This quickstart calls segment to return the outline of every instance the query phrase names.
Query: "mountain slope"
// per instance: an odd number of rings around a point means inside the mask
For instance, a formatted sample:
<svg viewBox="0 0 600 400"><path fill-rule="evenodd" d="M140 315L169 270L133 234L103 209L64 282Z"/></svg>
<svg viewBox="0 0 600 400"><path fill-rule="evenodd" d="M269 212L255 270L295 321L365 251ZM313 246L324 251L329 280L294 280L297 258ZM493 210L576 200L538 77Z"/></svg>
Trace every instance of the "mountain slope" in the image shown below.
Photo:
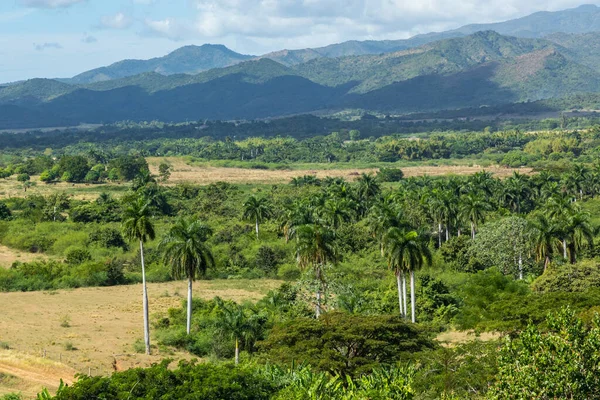
<svg viewBox="0 0 600 400"><path fill-rule="evenodd" d="M232 51L224 46L207 44L200 46L186 46L178 49L163 57L154 58L149 60L126 60L118 62L106 67L99 68L85 72L65 81L74 84L86 84L131 76L149 72L155 72L164 75L181 74L186 73L193 74L215 68L226 67L253 58L253 56L243 55Z"/></svg>
<svg viewBox="0 0 600 400"><path fill-rule="evenodd" d="M486 24L471 24L450 31L429 33L402 40L364 41L349 41L313 49L285 50L264 55L263 57L270 58L285 65L291 66L319 58L377 54L400 51L410 49L440 40L464 37L482 31L494 31L504 35L528 38L538 38L557 33L570 33L579 34L600 31L600 7L593 5L583 5L576 8L553 12L540 12L521 18L498 23Z"/></svg>

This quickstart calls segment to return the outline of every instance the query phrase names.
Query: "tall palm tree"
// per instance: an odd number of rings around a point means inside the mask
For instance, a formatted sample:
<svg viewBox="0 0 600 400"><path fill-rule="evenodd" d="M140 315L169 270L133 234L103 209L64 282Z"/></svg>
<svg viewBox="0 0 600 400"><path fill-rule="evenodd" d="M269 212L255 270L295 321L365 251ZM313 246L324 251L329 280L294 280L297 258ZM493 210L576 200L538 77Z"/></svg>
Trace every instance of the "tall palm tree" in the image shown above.
<svg viewBox="0 0 600 400"><path fill-rule="evenodd" d="M473 240L475 237L476 229L478 224L484 221L485 212L490 210L490 204L480 197L473 193L461 197L461 203L459 207L461 216L471 224L471 236Z"/></svg>
<svg viewBox="0 0 600 400"><path fill-rule="evenodd" d="M593 245L595 230L590 221L590 214L582 211L576 211L567 217L566 232L568 233L569 239L570 259L571 263L576 263L576 255L583 247L585 242L587 242L589 246Z"/></svg>
<svg viewBox="0 0 600 400"><path fill-rule="evenodd" d="M143 197L139 197L128 204L124 212L122 223L122 229L125 237L129 240L138 240L140 245L140 252L142 272L143 298L144 336L145 340L146 354L150 354L149 312L148 307L148 300L146 279L144 257L144 244L148 239L153 240L155 237L155 231L154 226L151 220L151 208L148 202Z"/></svg>
<svg viewBox="0 0 600 400"><path fill-rule="evenodd" d="M188 278L187 321L186 331L188 335L190 334L192 313L192 288L193 282L199 276L203 276L207 269L214 266L214 260L211 252L205 242L212 233L210 227L198 221L192 221L184 219L179 219L162 240L158 248L163 252L163 258L164 262L171 265L171 274L176 279Z"/></svg>
<svg viewBox="0 0 600 400"><path fill-rule="evenodd" d="M311 224L298 227L296 234L296 256L300 268L304 269L309 267L313 269L317 281L316 302L316 317L319 318L321 313L321 297L324 280L323 269L328 263L335 263L338 259L338 253L335 241L335 236L334 232L325 227L318 224Z"/></svg>
<svg viewBox="0 0 600 400"><path fill-rule="evenodd" d="M550 258L554 252L555 249L559 246L561 233L557 226L543 213L536 213L530 222L533 229L533 236L532 237L537 259L539 261L544 260L544 272L546 271L550 261Z"/></svg>
<svg viewBox="0 0 600 400"><path fill-rule="evenodd" d="M347 199L341 198L335 198L333 199L326 200L323 206L320 210L323 219L332 229L336 230L345 222L352 220L353 216L353 202Z"/></svg>
<svg viewBox="0 0 600 400"><path fill-rule="evenodd" d="M358 201L361 211L361 215L365 215L374 200L379 196L381 192L381 188L379 183L375 175L363 173L357 180L358 186Z"/></svg>
<svg viewBox="0 0 600 400"><path fill-rule="evenodd" d="M555 226L557 233L561 232L561 237L563 252L563 258L567 260L567 239L569 235L568 222L569 217L574 213L573 204L568 196L569 195L556 195L549 198L544 207L544 210L551 219Z"/></svg>
<svg viewBox="0 0 600 400"><path fill-rule="evenodd" d="M271 207L267 198L258 198L255 196L250 196L243 205L244 209L243 217L247 219L255 222L255 227L257 241L259 238L259 224L271 216Z"/></svg>
<svg viewBox="0 0 600 400"><path fill-rule="evenodd" d="M416 298L414 272L422 267L425 262L430 263L432 256L423 235L413 230L408 230L394 227L389 229L385 236L385 254L386 252L389 267L394 270L396 275L399 294L400 308L405 310L404 316L406 319L406 293L404 279L404 273L408 272L410 274L411 296L411 317L413 324L416 319ZM403 281L401 291L401 278Z"/></svg>

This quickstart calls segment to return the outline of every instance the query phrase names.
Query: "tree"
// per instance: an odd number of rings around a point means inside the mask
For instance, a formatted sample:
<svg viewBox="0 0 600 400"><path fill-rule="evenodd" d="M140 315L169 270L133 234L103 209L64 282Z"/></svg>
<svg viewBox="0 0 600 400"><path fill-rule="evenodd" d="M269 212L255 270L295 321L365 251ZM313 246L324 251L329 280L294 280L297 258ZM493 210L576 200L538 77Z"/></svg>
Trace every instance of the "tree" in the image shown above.
<svg viewBox="0 0 600 400"><path fill-rule="evenodd" d="M600 318L596 314L590 327L586 327L583 321L575 316L574 312L567 308L558 313L547 318L548 332L541 332L536 325L531 324L515 340L508 336L498 358L499 371L496 382L488 394L488 399L539 399L543 400L558 399L591 399L600 398L600 375L598 371L600 363Z"/></svg>
<svg viewBox="0 0 600 400"><path fill-rule="evenodd" d="M568 216L566 225L564 230L566 231L569 238L569 245L568 243L571 264L574 264L577 260L577 254L584 246L584 241L590 246L592 246L594 241L594 234L596 230L590 223L590 214L586 212L577 211Z"/></svg>
<svg viewBox="0 0 600 400"><path fill-rule="evenodd" d="M461 197L460 210L460 214L464 220L467 220L471 226L471 235L472 239L475 239L475 235L478 224L484 221L485 212L491 209L489 203L482 198L473 193Z"/></svg>
<svg viewBox="0 0 600 400"><path fill-rule="evenodd" d="M259 224L272 215L271 210L271 206L267 198L258 198L255 196L250 196L243 205L244 209L243 217L246 219L251 220L255 223L255 229L257 241L259 238Z"/></svg>
<svg viewBox="0 0 600 400"><path fill-rule="evenodd" d="M374 200L379 196L381 192L381 188L379 182L373 174L368 174L364 173L357 179L358 187L358 198L359 204L363 211L362 215L367 211Z"/></svg>
<svg viewBox="0 0 600 400"><path fill-rule="evenodd" d="M192 221L184 219L180 219L170 230L160 243L159 248L163 253L163 258L166 263L171 265L171 274L176 279L188 278L187 320L186 331L189 336L191 328L192 306L192 288L193 282L199 276L203 276L207 269L214 266L214 259L210 250L205 243L208 238L212 233L211 228L197 221Z"/></svg>
<svg viewBox="0 0 600 400"><path fill-rule="evenodd" d="M238 304L232 303L228 304L217 298L216 300L218 309L216 323L216 328L222 333L231 337L235 340L235 364L239 365L239 359L240 341L244 340L246 349L248 348L261 337L264 326L267 320L266 317L260 315L253 310Z"/></svg>
<svg viewBox="0 0 600 400"><path fill-rule="evenodd" d="M311 365L315 370L343 376L359 376L383 365L392 365L403 359L409 353L436 347L419 327L406 323L399 316L381 315L355 315L334 311L325 315L320 319L299 318L286 321L275 325L266 339L258 344L260 349L268 352L268 359L273 362L289 365L293 363Z"/></svg>
<svg viewBox="0 0 600 400"><path fill-rule="evenodd" d="M149 319L148 301L144 257L144 244L148 239L153 240L155 237L155 231L154 226L151 220L151 212L150 207L147 201L141 197L139 197L128 204L124 212L122 223L122 229L125 237L129 240L138 240L140 245L140 252L142 272L143 296L144 338L145 338L146 354L150 354L150 342Z"/></svg>
<svg viewBox="0 0 600 400"><path fill-rule="evenodd" d="M10 210L6 204L2 201L0 201L0 221L3 220L7 220L11 219L12 215L11 211Z"/></svg>
<svg viewBox="0 0 600 400"><path fill-rule="evenodd" d="M400 303L400 310L404 309L404 316L406 319L406 287L404 277L405 272L410 273L411 297L411 319L414 324L416 320L416 292L414 275L415 269L420 269L425 262L431 263L432 256L424 237L415 231L411 231L399 228L391 227L385 235L384 242L384 249L390 269L393 269L396 275ZM402 296L401 293L401 277L402 279Z"/></svg>
<svg viewBox="0 0 600 400"><path fill-rule="evenodd" d="M332 229L337 230L343 223L351 220L353 216L353 212L352 202L347 199L342 199L335 198L324 201L325 203L320 211L324 220Z"/></svg>
<svg viewBox="0 0 600 400"><path fill-rule="evenodd" d="M165 182L167 181L171 175L171 166L167 163L166 162L162 162L159 166L159 175L164 183Z"/></svg>
<svg viewBox="0 0 600 400"><path fill-rule="evenodd" d="M301 225L297 230L296 235L296 255L298 264L301 269L305 269L309 267L313 269L317 283L316 298L316 318L319 318L321 311L321 297L324 281L323 269L329 263L335 263L338 259L338 254L336 245L334 232L318 224Z"/></svg>
<svg viewBox="0 0 600 400"><path fill-rule="evenodd" d="M561 233L557 226L550 221L543 213L536 213L530 221L533 232L532 240L536 255L538 261L544 260L544 271L546 271L551 257L553 254L555 248L559 245Z"/></svg>

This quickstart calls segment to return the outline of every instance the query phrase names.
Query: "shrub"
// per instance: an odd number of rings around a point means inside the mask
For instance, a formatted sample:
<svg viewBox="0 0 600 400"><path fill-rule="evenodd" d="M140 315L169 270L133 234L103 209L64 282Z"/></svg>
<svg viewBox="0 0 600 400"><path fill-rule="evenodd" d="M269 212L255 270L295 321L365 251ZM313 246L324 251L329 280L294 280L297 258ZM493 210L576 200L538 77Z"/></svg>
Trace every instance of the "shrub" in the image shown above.
<svg viewBox="0 0 600 400"><path fill-rule="evenodd" d="M403 179L404 175L401 169L393 168L381 168L377 174L377 179L382 182L398 182Z"/></svg>
<svg viewBox="0 0 600 400"><path fill-rule="evenodd" d="M544 274L537 278L532 284L532 290L540 292L582 292L588 289L600 287L600 268L596 260L585 260L574 265L568 264L559 266L551 265Z"/></svg>
<svg viewBox="0 0 600 400"><path fill-rule="evenodd" d="M533 323L515 339L508 337L498 359L499 371L495 385L488 394L489 399L533 398L538 399L585 399L600 398L600 377L598 370L600 363L600 318L596 316L591 327L586 327L582 320L575 317L574 312L567 308L547 318L548 332L542 333Z"/></svg>
<svg viewBox="0 0 600 400"><path fill-rule="evenodd" d="M17 175L17 181L22 182L26 182L30 180L30 176L28 174L24 173Z"/></svg>
<svg viewBox="0 0 600 400"><path fill-rule="evenodd" d="M0 201L0 220L8 220L11 218L12 214L10 210L6 204L4 202Z"/></svg>
<svg viewBox="0 0 600 400"><path fill-rule="evenodd" d="M65 262L70 265L77 265L82 264L88 261L91 261L92 257L90 252L86 249L76 248L70 250L67 252Z"/></svg>

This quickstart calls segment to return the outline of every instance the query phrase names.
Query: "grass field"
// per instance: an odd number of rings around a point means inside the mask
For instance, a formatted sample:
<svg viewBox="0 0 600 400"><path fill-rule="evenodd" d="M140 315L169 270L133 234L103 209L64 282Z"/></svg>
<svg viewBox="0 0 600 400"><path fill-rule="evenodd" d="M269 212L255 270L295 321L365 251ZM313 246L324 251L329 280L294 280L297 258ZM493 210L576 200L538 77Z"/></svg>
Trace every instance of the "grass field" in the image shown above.
<svg viewBox="0 0 600 400"><path fill-rule="evenodd" d="M39 260L43 260L48 259L48 256L44 254L38 253L35 254L16 250L9 248L0 244L0 268L9 268L15 261L28 262Z"/></svg>
<svg viewBox="0 0 600 400"><path fill-rule="evenodd" d="M169 157L163 158L151 157L147 159L152 173L158 176L158 167L160 163L166 161L172 166L172 174L166 185L172 185L186 183L205 185L221 181L238 184L276 184L289 183L292 178L307 175L313 175L319 178L332 177L340 177L352 182L363 173L375 173L379 169L375 167L354 168L347 164L302 164L291 169L258 169L234 167L214 166L210 163L194 163L183 157ZM58 182L49 185L39 181L39 176L32 176L30 181L36 184L25 191L22 183L14 177L0 180L0 198L21 197L32 194L41 195L48 195L58 192L65 192L74 198L81 200L94 200L101 192L109 192L116 196L128 190L130 184L126 183L91 184ZM406 177L411 177L427 175L432 176L451 175L470 175L482 170L486 170L501 178L509 176L516 170L527 175L533 171L529 168L514 169L495 166L484 167L472 164L450 165L428 165L424 162L401 167Z"/></svg>
<svg viewBox="0 0 600 400"><path fill-rule="evenodd" d="M133 344L143 337L141 285L89 288L64 291L15 293L0 293L0 304L4 304L0 321L0 347L9 347L11 350L0 350L0 393L20 391L28 395L34 394L44 387L55 388L61 378L70 381L75 373L107 374L113 371L140 366L148 366L166 357L179 358L190 358L187 354L154 348L151 356L135 353ZM194 295L198 298L211 299L216 296L236 301L259 300L270 290L279 286L282 282L273 280L227 280L223 281L197 281L194 288ZM183 281L148 285L151 319L153 320L171 308L180 306L188 285Z"/></svg>

